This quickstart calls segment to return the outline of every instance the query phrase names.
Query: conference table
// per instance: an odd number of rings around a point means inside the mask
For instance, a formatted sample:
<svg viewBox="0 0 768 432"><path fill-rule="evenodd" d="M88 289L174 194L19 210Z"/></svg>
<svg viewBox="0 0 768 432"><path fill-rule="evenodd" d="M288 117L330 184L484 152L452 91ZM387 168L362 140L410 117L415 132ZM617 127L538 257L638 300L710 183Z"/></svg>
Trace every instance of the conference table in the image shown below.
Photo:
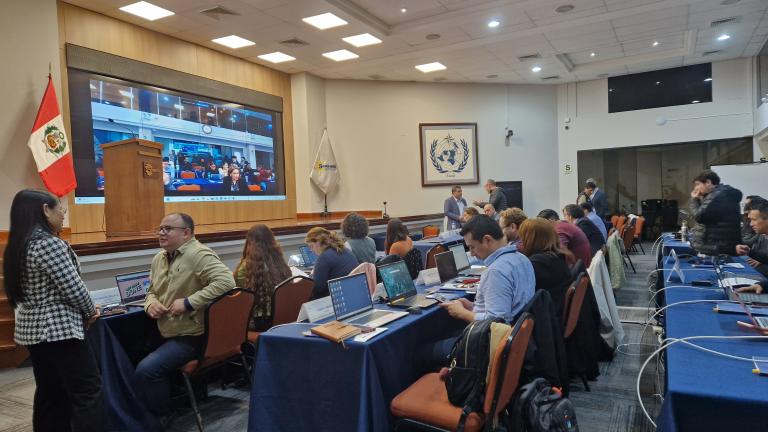
<svg viewBox="0 0 768 432"><path fill-rule="evenodd" d="M162 430L154 417L144 404L133 383L133 374L135 366L152 348L147 343L160 338L155 322L146 315L141 307L129 307L129 311L124 314L103 317L95 321L88 330L87 339L93 350L101 371L104 418L106 431L124 431L137 432Z"/></svg>
<svg viewBox="0 0 768 432"><path fill-rule="evenodd" d="M660 415L657 419L659 431L768 430L768 377L756 375L752 371L753 363L722 357L678 343L668 348L665 355L666 373L666 390ZM739 326L736 321L750 321L745 314L718 313L713 310L715 303L708 302L672 305L681 301L702 301L727 300L723 290L717 287L717 277L712 267L695 267L682 258L680 266L687 280L709 280L714 284L710 287L692 287L688 284L676 282L665 282L665 305L671 305L664 313L664 329L666 338L680 338L692 336L740 336L759 335L755 331ZM717 339L713 340L695 340L691 342L706 348L731 355L747 358L754 356L768 357L768 340ZM728 266L727 271L739 277L763 279L758 272L745 263L744 258L734 257L732 261L744 265L743 269ZM673 262L667 257L659 264L665 281L671 272Z"/></svg>
<svg viewBox="0 0 768 432"><path fill-rule="evenodd" d="M418 240L413 242L413 246L421 252L422 262L426 264L426 258L428 251L437 245L443 245L447 247L449 246L463 241L463 237L455 232L448 232L432 238Z"/></svg>
<svg viewBox="0 0 768 432"><path fill-rule="evenodd" d="M434 306L417 315L409 315L385 325L389 329L366 342L356 342L348 339L343 346L318 337L303 335L316 324L294 323L276 327L260 335L253 371L248 430L255 431L390 431L392 423L389 411L390 402L398 394L419 378L415 363L415 354L430 342L449 337L463 329L466 323L449 317L444 309ZM384 305L376 305L376 309L391 309Z"/></svg>

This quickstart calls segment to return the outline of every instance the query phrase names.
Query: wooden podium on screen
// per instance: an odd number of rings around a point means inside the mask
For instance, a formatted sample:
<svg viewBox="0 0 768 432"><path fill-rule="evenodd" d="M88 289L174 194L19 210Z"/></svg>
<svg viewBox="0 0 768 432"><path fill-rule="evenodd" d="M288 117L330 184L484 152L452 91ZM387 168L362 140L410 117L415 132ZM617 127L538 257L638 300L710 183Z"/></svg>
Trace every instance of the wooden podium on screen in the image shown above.
<svg viewBox="0 0 768 432"><path fill-rule="evenodd" d="M135 138L102 145L103 155L106 237L113 237L154 235L164 215L164 190L162 156L162 144Z"/></svg>

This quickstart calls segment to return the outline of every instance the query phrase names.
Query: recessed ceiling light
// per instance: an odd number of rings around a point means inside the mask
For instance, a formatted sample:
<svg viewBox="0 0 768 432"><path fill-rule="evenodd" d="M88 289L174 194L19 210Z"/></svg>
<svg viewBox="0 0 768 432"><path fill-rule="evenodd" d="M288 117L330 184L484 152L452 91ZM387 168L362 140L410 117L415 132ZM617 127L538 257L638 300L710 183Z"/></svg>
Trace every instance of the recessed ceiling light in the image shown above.
<svg viewBox="0 0 768 432"><path fill-rule="evenodd" d="M226 46L233 49L237 49L243 47L255 45L255 43L251 41L235 35L231 35L229 36L223 37L215 39L212 39L212 42Z"/></svg>
<svg viewBox="0 0 768 432"><path fill-rule="evenodd" d="M441 37L440 34L430 33L432 34L428 34L424 37L428 40L436 40L440 38Z"/></svg>
<svg viewBox="0 0 768 432"><path fill-rule="evenodd" d="M418 65L414 67L423 73L427 73L448 69L444 65L438 62L433 62L431 63Z"/></svg>
<svg viewBox="0 0 768 432"><path fill-rule="evenodd" d="M531 71L535 73L537 73L541 71L543 69L539 66L537 65L533 67L532 67Z"/></svg>
<svg viewBox="0 0 768 432"><path fill-rule="evenodd" d="M323 14L318 15L304 18L302 20L306 23L311 25L321 30L332 28L348 24L347 21L340 18L332 13L328 12Z"/></svg>
<svg viewBox="0 0 768 432"><path fill-rule="evenodd" d="M657 41L653 41L652 46L655 47L659 45L659 42Z"/></svg>
<svg viewBox="0 0 768 432"><path fill-rule="evenodd" d="M493 20L487 23L488 27L493 28L495 28L499 26L500 24L501 23L497 20Z"/></svg>
<svg viewBox="0 0 768 432"><path fill-rule="evenodd" d="M278 51L276 52L260 55L257 57L263 60L268 61L272 63L279 63L296 60L295 57L286 54Z"/></svg>
<svg viewBox="0 0 768 432"><path fill-rule="evenodd" d="M694 100L693 99L692 104L696 104L701 102L698 100Z"/></svg>
<svg viewBox="0 0 768 432"><path fill-rule="evenodd" d="M709 77L705 79L704 78L704 82L710 82L713 80L711 79L713 78Z"/></svg>
<svg viewBox="0 0 768 432"><path fill-rule="evenodd" d="M152 21L169 16L174 15L174 12L144 1L142 1L118 8L123 11L140 17Z"/></svg>
<svg viewBox="0 0 768 432"><path fill-rule="evenodd" d="M359 56L352 52L345 49L334 51L321 54L327 58L331 59L338 62L358 58Z"/></svg>
<svg viewBox="0 0 768 432"><path fill-rule="evenodd" d="M728 34L722 34L716 39L719 41L724 41L729 39L732 37Z"/></svg>
<svg viewBox="0 0 768 432"><path fill-rule="evenodd" d="M357 35L343 38L342 40L356 47L362 47L381 43L382 41L374 36L368 33L367 33Z"/></svg>
<svg viewBox="0 0 768 432"><path fill-rule="evenodd" d="M557 7L555 10L558 13L566 13L571 11L575 8L573 7L575 6L568 4Z"/></svg>
<svg viewBox="0 0 768 432"><path fill-rule="evenodd" d="M405 8L401 8L401 13L406 13L407 11L407 9Z"/></svg>
<svg viewBox="0 0 768 432"><path fill-rule="evenodd" d="M609 88L609 92L613 92L615 90L613 88Z"/></svg>
<svg viewBox="0 0 768 432"><path fill-rule="evenodd" d="M595 57L596 55L596 53L595 52L591 52L590 55L590 57Z"/></svg>
<svg viewBox="0 0 768 432"><path fill-rule="evenodd" d="M657 82L654 84L659 85L662 83L660 81L655 81Z"/></svg>

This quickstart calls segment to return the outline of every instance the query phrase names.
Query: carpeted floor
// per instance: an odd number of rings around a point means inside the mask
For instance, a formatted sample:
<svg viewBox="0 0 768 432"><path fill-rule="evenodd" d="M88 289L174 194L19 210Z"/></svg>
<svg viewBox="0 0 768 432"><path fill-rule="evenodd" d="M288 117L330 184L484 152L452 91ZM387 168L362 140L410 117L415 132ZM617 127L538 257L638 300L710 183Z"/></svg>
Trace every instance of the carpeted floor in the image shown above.
<svg viewBox="0 0 768 432"><path fill-rule="evenodd" d="M637 401L635 386L638 371L650 347L635 346L621 347L627 354L617 353L613 361L601 364L601 375L596 382L590 382L591 392L585 392L580 384L573 384L571 397L576 409L577 418L582 431L597 432L643 432L653 430L644 416ZM0 371L0 432L11 432L32 431L31 420L34 383L30 367ZM200 406L206 429L215 431L238 432L247 430L249 393L243 387L221 390L217 383L211 385L208 399L201 402ZM646 254L633 253L631 257L638 273L633 274L631 268L627 268L628 283L615 293L622 321L644 322L648 315L647 308L650 297L647 280L649 274L655 267L649 244L644 244ZM659 393L658 381L663 382L663 377L656 377L656 366L648 367L641 381L641 389L646 407L654 417L659 408L659 398L651 395ZM176 419L170 426L169 431L177 432L197 430L191 410L182 403ZM638 343L643 329L642 325L626 323L624 327L627 335L626 342ZM644 343L650 343L655 336L649 328L645 335Z"/></svg>

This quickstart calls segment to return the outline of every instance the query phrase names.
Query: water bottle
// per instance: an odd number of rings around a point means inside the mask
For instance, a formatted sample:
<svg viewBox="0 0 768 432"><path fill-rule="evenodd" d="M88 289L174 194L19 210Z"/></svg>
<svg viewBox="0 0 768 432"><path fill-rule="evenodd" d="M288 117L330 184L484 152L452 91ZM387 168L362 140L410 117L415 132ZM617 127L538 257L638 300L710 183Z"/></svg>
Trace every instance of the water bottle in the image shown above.
<svg viewBox="0 0 768 432"><path fill-rule="evenodd" d="M681 237L682 241L687 241L687 231L688 233L687 221L684 220L682 223L681 230Z"/></svg>

